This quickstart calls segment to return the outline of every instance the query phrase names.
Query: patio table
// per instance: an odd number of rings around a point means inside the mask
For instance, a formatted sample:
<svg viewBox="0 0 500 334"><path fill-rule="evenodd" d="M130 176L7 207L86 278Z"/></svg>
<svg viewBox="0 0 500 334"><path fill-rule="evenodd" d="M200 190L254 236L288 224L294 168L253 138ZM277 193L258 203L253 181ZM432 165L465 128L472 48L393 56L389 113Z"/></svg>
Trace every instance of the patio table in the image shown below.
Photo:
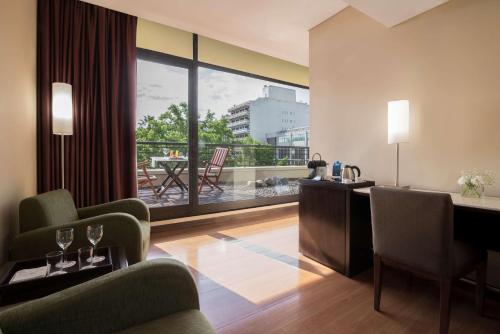
<svg viewBox="0 0 500 334"><path fill-rule="evenodd" d="M163 157L152 157L152 166L155 167L159 165L165 169L167 176L160 186L157 190L158 196L160 197L171 187L175 184L183 191L188 190L188 186L180 179L180 175L188 165L188 159L184 157L175 158Z"/></svg>

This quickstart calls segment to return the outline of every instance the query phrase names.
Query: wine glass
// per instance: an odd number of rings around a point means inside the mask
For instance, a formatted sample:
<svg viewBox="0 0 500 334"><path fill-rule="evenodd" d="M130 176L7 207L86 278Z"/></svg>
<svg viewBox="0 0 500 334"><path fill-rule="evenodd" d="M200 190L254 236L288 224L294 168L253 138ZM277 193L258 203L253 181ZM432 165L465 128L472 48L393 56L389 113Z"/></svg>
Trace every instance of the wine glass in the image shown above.
<svg viewBox="0 0 500 334"><path fill-rule="evenodd" d="M91 246L85 246L78 249L78 251L79 269L82 270L93 268L95 267L92 262L89 265L89 258L90 260L93 256L93 247Z"/></svg>
<svg viewBox="0 0 500 334"><path fill-rule="evenodd" d="M88 261L92 263L97 263L102 261L105 260L105 256L97 256L96 250L96 246L101 239L103 235L103 225L99 224L95 224L97 225L93 225L87 226L87 237L90 242L93 246L93 256L88 259Z"/></svg>
<svg viewBox="0 0 500 334"><path fill-rule="evenodd" d="M58 266L62 260L63 252L59 251L53 251L47 254L46 255L46 260L47 272L46 276L54 276L62 274L66 274L66 271L63 270L63 268L59 268Z"/></svg>
<svg viewBox="0 0 500 334"><path fill-rule="evenodd" d="M57 266L59 268L68 268L74 266L76 263L76 261L67 261L66 258L66 249L70 246L73 241L74 237L74 229L72 228L61 228L63 229L58 229L56 232L56 241L59 247L62 249L63 253L62 260Z"/></svg>

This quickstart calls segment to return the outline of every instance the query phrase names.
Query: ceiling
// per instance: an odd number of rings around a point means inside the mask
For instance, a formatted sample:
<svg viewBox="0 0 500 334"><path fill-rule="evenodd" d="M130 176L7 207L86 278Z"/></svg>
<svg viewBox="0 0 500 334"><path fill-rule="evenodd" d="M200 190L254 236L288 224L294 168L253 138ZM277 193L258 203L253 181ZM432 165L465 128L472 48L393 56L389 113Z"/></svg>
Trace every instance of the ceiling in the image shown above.
<svg viewBox="0 0 500 334"><path fill-rule="evenodd" d="M383 24L388 27L392 27L420 14L444 3L449 0L367 0L343 0L353 7Z"/></svg>
<svg viewBox="0 0 500 334"><path fill-rule="evenodd" d="M300 0L140 0L83 0L88 2L208 37L303 65L308 66L308 30L350 5L387 26L391 27L443 3L449 0Z"/></svg>

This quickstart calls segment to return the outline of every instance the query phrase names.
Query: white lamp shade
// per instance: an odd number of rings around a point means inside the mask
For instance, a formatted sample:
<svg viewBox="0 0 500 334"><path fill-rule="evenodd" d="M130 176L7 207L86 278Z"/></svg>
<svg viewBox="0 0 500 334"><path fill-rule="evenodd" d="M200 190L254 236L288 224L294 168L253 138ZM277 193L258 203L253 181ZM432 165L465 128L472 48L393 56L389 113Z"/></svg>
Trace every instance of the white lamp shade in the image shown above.
<svg viewBox="0 0 500 334"><path fill-rule="evenodd" d="M72 93L72 86L66 83L54 82L52 85L52 130L53 134L66 135L73 135L73 116Z"/></svg>
<svg viewBox="0 0 500 334"><path fill-rule="evenodd" d="M392 101L388 102L388 144L409 142L409 100L399 100L397 101Z"/></svg>

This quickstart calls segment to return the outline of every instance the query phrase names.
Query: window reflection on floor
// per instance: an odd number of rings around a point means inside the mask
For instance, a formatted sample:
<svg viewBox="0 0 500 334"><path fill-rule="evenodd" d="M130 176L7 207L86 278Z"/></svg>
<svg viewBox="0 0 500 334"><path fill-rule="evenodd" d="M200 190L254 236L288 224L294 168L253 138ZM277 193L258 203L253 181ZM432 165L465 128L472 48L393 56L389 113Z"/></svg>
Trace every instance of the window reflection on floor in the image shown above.
<svg viewBox="0 0 500 334"><path fill-rule="evenodd" d="M277 298L285 295L304 285L315 282L333 274L334 271L298 254L298 226L295 220L281 220L270 224L259 224L229 229L189 238L154 244L155 247L164 251L183 262L210 280L255 304L267 303Z"/></svg>

